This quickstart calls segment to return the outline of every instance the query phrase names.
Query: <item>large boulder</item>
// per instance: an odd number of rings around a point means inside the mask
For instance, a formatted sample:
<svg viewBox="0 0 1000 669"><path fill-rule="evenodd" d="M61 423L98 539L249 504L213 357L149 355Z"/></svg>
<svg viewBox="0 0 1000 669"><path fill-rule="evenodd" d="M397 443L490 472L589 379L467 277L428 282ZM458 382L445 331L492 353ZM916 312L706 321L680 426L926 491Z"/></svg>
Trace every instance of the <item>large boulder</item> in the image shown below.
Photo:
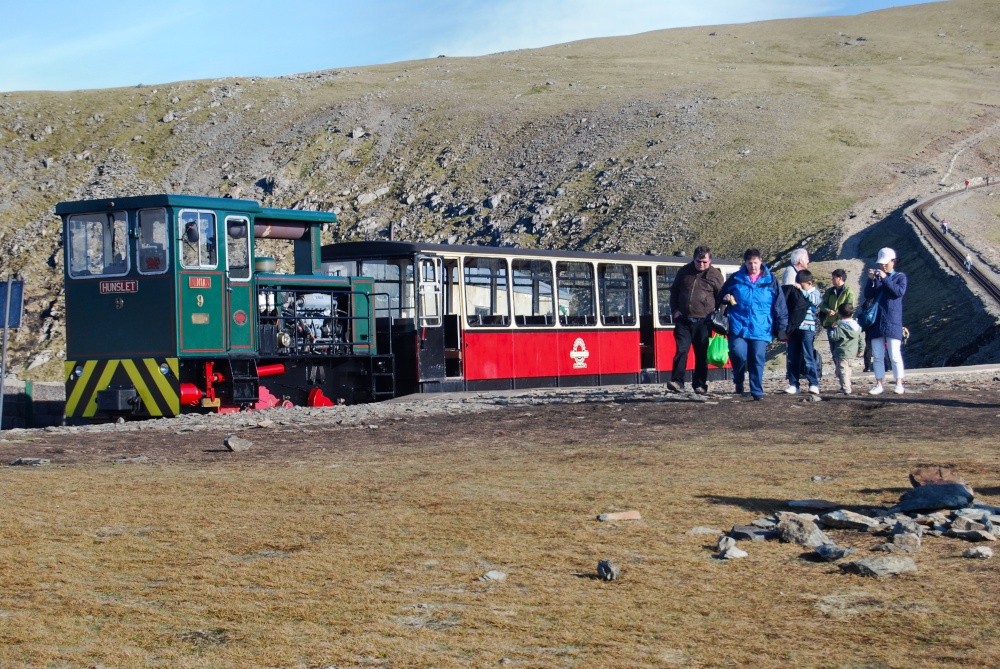
<svg viewBox="0 0 1000 669"><path fill-rule="evenodd" d="M953 483L944 483L942 484L921 486L908 491L901 496L900 503L892 511L908 513L914 512L933 511L944 509L962 509L972 504L973 496L963 484Z"/></svg>
<svg viewBox="0 0 1000 669"><path fill-rule="evenodd" d="M788 543L795 543L810 548L815 548L821 545L834 543L814 522L798 516L788 515L781 520L777 527L778 538L782 541Z"/></svg>
<svg viewBox="0 0 1000 669"><path fill-rule="evenodd" d="M909 479L913 487L920 487L930 485L953 484L951 483L962 485L968 491L970 495L974 494L972 489L965 480L960 477L950 468L937 466L922 466L912 470L909 475Z"/></svg>

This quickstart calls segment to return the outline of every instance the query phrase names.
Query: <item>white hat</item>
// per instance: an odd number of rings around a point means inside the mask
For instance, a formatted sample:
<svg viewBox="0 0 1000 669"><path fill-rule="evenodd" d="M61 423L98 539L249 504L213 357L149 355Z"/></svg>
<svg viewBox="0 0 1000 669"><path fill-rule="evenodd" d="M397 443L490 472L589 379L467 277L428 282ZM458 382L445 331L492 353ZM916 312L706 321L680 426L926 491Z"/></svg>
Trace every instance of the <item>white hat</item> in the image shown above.
<svg viewBox="0 0 1000 669"><path fill-rule="evenodd" d="M896 253L892 248L886 247L879 250L877 259L876 263L880 265L882 264L886 264L896 259Z"/></svg>

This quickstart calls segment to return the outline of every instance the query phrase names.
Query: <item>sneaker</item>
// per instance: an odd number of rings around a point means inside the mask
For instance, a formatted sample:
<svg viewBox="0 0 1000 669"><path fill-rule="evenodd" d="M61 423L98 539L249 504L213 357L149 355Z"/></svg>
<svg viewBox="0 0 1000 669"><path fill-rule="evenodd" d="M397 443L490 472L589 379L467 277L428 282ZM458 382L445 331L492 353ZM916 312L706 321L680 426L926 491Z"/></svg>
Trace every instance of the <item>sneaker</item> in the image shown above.
<svg viewBox="0 0 1000 669"><path fill-rule="evenodd" d="M877 384L869 390L869 395L878 395L884 393L884 388L881 384Z"/></svg>
<svg viewBox="0 0 1000 669"><path fill-rule="evenodd" d="M696 387L698 388L694 388L694 393L700 395L707 395L708 391L707 387Z"/></svg>
<svg viewBox="0 0 1000 669"><path fill-rule="evenodd" d="M669 381L666 385L667 389L673 392L678 393L682 392L682 386L673 381Z"/></svg>
<svg viewBox="0 0 1000 669"><path fill-rule="evenodd" d="M902 384L896 384L893 392L896 394L904 394L905 390Z"/></svg>
<svg viewBox="0 0 1000 669"><path fill-rule="evenodd" d="M764 400L764 396L762 395L755 395L751 398L755 401L762 401Z"/></svg>
<svg viewBox="0 0 1000 669"><path fill-rule="evenodd" d="M811 385L808 390L811 394L815 395L819 395L820 393L820 389L819 387L815 385Z"/></svg>
<svg viewBox="0 0 1000 669"><path fill-rule="evenodd" d="M846 389L842 391L844 392L843 393L847 395L851 395L852 394L852 390L850 389Z"/></svg>
<svg viewBox="0 0 1000 669"><path fill-rule="evenodd" d="M783 391L788 394L797 394L801 391L800 390L798 386L790 385Z"/></svg>

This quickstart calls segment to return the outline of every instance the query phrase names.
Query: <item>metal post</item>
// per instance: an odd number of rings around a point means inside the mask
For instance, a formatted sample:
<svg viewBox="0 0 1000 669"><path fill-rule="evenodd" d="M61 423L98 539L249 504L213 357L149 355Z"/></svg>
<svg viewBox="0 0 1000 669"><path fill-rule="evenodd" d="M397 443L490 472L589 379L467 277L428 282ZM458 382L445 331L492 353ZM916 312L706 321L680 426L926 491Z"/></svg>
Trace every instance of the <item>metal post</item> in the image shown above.
<svg viewBox="0 0 1000 669"><path fill-rule="evenodd" d="M4 391L6 372L6 358L8 338L9 310L11 297L12 279L9 273L6 284L6 292L3 316L3 325L2 354L0 354L0 431L3 427L3 409L5 389Z"/></svg>

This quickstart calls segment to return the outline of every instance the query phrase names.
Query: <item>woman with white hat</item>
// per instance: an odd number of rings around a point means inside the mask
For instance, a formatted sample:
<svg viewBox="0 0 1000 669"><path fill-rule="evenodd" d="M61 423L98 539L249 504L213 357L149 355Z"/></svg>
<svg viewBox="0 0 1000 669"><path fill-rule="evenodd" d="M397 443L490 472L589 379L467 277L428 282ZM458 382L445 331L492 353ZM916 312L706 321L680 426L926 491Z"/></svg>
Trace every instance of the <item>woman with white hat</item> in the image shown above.
<svg viewBox="0 0 1000 669"><path fill-rule="evenodd" d="M884 392L883 381L885 374L885 358L887 346L895 381L895 393L900 394L904 393L903 380L905 374L901 352L903 334L902 315L902 300L907 288L907 278L905 274L895 271L896 261L896 254L893 249L886 247L880 250L876 261L878 268L868 270L868 281L863 292L866 299L874 298L878 306L878 311L875 322L868 332L872 338L873 366L876 384L868 393L876 395Z"/></svg>

